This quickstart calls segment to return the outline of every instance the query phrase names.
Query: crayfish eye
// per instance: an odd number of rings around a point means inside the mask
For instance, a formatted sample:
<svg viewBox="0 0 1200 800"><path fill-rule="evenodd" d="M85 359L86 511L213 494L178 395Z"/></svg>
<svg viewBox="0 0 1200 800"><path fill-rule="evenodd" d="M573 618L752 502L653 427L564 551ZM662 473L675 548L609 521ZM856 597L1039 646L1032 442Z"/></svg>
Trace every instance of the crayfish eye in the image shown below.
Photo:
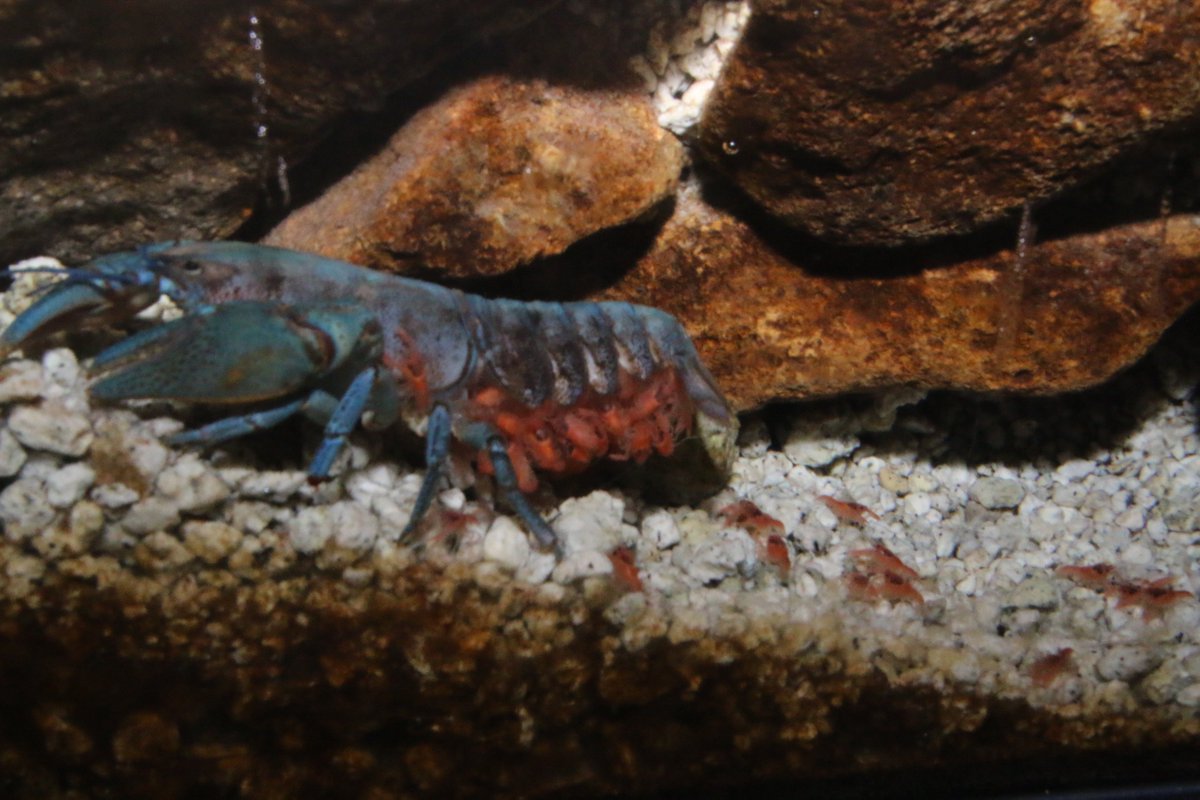
<svg viewBox="0 0 1200 800"><path fill-rule="evenodd" d="M180 267L183 272L190 274L199 274L202 270L202 265L196 261L189 260L181 262Z"/></svg>

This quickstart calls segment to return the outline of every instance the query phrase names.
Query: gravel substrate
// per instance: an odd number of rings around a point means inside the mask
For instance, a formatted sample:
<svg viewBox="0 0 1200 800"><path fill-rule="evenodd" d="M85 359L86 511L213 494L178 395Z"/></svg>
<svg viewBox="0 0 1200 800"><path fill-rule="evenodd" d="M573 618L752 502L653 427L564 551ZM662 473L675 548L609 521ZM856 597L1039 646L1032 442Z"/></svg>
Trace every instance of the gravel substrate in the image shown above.
<svg viewBox="0 0 1200 800"><path fill-rule="evenodd" d="M709 0L688 6L681 16L658 22L651 30L644 55L635 56L629 65L642 80L658 115L659 124L679 135L685 135L699 120L703 107L726 59L733 50L750 15L750 4L745 0Z"/></svg>
<svg viewBox="0 0 1200 800"><path fill-rule="evenodd" d="M611 609L614 618L642 619L649 605L676 629L732 624L740 613L772 613L799 623L841 609L844 625L867 642L879 631L937 652L928 680L943 672L991 691L1011 691L1049 702L1121 702L1135 686L1154 702L1200 707L1200 606L1192 599L1172 604L1158 619L1054 573L1056 566L1110 564L1131 581L1172 577L1172 589L1200 590L1193 566L1200 555L1200 451L1191 396L1197 363L1162 347L1148 366L1116 382L1110 392L1052 401L976 401L903 392L768 414L777 448L762 414L746 420L730 487L698 508L659 508L613 490L565 499L546 514L563 541L564 558L537 550L515 520L449 486L440 496L421 555L398 543L422 474L357 439L332 482L313 488L301 468L259 469L247 444L205 452L164 447L159 437L183 427L172 418L90 405L85 375L71 350L55 347L37 361L9 360L0 371L0 399L9 410L0 431L0 514L7 539L25 552L5 564L7 594L29 592L57 559L89 553L111 557L118 563L175 572L200 563L248 575L280 573L303 561L309 569L333 571L352 584L368 584L378 566L425 558L470 563L529 584L569 584L614 573L610 552L630 547L645 591L625 596ZM855 566L851 551L882 544L918 573L924 603L846 602L845 577ZM749 531L723 524L716 510L745 498L782 523L791 563L785 574L767 560ZM1032 659L1071 647L1076 668L1046 689L1032 690L1028 670ZM863 504L880 519L840 520L821 496ZM653 635L634 625L628 636ZM5 296L8 310L24 302Z"/></svg>
<svg viewBox="0 0 1200 800"><path fill-rule="evenodd" d="M910 391L767 411L745 419L729 488L697 508L661 508L618 490L599 490L542 506L563 543L563 558L536 550L518 522L494 511L486 491L445 489L417 547L398 543L422 474L358 436L331 481L314 489L298 463L258 465L254 439L206 452L166 447L159 438L183 427L159 405L140 408L92 406L85 392L86 375L71 350L55 346L35 361L11 358L0 369L0 399L6 411L0 430L0 517L5 529L0 594L10 611L45 602L40 590L54 579L112 587L135 575L139 593L170 595L221 576L252 588L318 574L352 592L389 587L392 577L420 563L463 585L527 587L546 609L569 597L585 597L613 630L612 646L633 654L652 646L736 640L744 647L836 653L859 674L882 675L891 687L957 688L1078 719L1151 712L1154 727L1194 738L1200 728L1200 606L1190 594L1148 611L1056 572L1057 567L1109 564L1126 584L1144 586L1168 576L1173 591L1195 593L1200 587L1194 568L1199 552L1200 443L1192 394L1200 361L1187 336L1175 333L1142 364L1101 390L1058 399L974 399ZM908 582L923 600L861 599L848 584L873 546L882 544L918 575ZM763 534L723 523L717 511L744 498L781 523L788 565L764 546ZM3 300L5 326L38 279L25 275ZM822 497L865 505L863 524L839 517ZM319 432L304 424L310 453ZM790 735L818 737L819 725Z"/></svg>

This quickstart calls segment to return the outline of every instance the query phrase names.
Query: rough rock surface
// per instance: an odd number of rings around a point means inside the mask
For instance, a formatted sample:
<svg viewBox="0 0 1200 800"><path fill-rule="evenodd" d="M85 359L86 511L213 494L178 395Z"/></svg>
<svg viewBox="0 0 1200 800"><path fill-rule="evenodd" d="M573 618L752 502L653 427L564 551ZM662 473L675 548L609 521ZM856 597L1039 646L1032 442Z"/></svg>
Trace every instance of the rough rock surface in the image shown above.
<svg viewBox="0 0 1200 800"><path fill-rule="evenodd" d="M233 232L250 212L263 186L279 181L281 167L306 153L335 118L349 110L378 106L389 92L429 70L432 64L497 29L520 23L550 4L544 0L439 2L370 0L314 5L294 0L171 3L168 13L154 0L102 5L71 0L34 3L0 0L0 132L0 263L42 252L76 260L150 241L173 238L215 238ZM257 14L260 50L251 39L250 13Z"/></svg>
<svg viewBox="0 0 1200 800"><path fill-rule="evenodd" d="M491 77L472 82L423 110L391 139L384 150L309 205L293 213L265 239L265 243L303 250L386 270L405 272L424 267L455 277L499 274L541 256L554 255L588 234L639 217L674 193L683 159L680 142L658 126L650 103L638 94L620 90L591 90L551 85L544 81Z"/></svg>
<svg viewBox="0 0 1200 800"><path fill-rule="evenodd" d="M1138 359L1182 312L1200 297L1200 216L1182 215L1027 246L1024 264L1015 248L982 258L922 269L922 263L904 264L905 272L882 277L861 275L861 263L845 269L834 260L806 269L804 252L789 253L762 238L748 223L706 204L697 190L682 190L674 213L637 265L599 296L658 306L676 315L693 337L700 353L737 409L752 408L773 400L807 398L900 385L985 391L1012 390L1045 393L1077 389L1097 384Z"/></svg>
<svg viewBox="0 0 1200 800"><path fill-rule="evenodd" d="M1200 113L1200 17L1194 4L1166 0L1079 2L1072 0L917 2L759 0L744 35L710 97L701 124L700 145L707 158L771 213L824 239L846 243L888 244L971 230L1080 181L1112 158L1193 122Z"/></svg>

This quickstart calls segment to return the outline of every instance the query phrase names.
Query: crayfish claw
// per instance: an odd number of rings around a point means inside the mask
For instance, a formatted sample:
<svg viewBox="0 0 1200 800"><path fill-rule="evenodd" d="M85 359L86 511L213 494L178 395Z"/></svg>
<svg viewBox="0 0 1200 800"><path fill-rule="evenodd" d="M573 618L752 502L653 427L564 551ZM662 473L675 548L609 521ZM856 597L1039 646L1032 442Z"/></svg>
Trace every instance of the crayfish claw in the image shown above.
<svg viewBox="0 0 1200 800"><path fill-rule="evenodd" d="M4 357L30 340L65 329L73 321L86 317L105 305L104 293L92 286L81 282L65 286L53 285L25 311L17 317L0 336L0 357Z"/></svg>
<svg viewBox="0 0 1200 800"><path fill-rule="evenodd" d="M91 388L94 396L106 400L150 398L223 403L255 402L284 396L303 387L326 367L315 356L309 331L294 324L289 310L274 303L244 301L234 302L148 329L110 347L95 358L94 368L110 372Z"/></svg>
<svg viewBox="0 0 1200 800"><path fill-rule="evenodd" d="M54 266L20 268L17 272L39 272L66 276L64 281L48 284L36 290L34 302L0 335L0 358L30 340L71 328L96 328L132 317L155 302L161 293L156 282L139 273L113 272L105 268L105 260L101 259L85 267L74 268Z"/></svg>

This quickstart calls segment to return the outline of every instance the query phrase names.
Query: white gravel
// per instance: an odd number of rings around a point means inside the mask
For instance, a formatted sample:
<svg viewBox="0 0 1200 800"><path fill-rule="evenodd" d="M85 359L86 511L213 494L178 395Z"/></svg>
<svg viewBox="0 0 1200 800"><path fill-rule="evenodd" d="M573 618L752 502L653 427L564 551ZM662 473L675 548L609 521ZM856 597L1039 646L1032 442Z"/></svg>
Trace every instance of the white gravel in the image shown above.
<svg viewBox="0 0 1200 800"><path fill-rule="evenodd" d="M339 477L315 489L307 484L301 463L257 462L255 438L206 452L165 447L159 437L180 427L153 405L141 411L90 405L84 375L67 349L50 348L39 361L12 359L0 368L0 462L7 472L0 494L3 534L29 557L4 565L8 591L32 590L54 560L89 553L110 555L126 568L167 572L197 568L227 570L247 580L271 580L301 569L326 571L355 586L368 585L382 567L424 559L471 564L476 581L522 581L551 591L618 580L610 556L617 547L630 548L645 589L615 603L605 614L624 626L620 639L635 649L661 635L679 641L738 629L750 619L777 618L785 625L832 613L885 670L896 652L923 653L924 668L906 678L916 681L962 680L1043 703L1089 702L1114 705L1146 696L1192 708L1200 695L1200 605L1190 597L1150 617L1054 573L1057 566L1111 563L1131 581L1174 577L1173 589L1200 591L1194 567L1200 557L1200 448L1194 403L1182 384L1196 385L1200 358L1179 341L1101 392L1052 400L977 401L939 393L923 400L909 391L880 396L873 404L830 402L746 419L730 485L699 508L663 508L615 491L599 490L543 507L562 540L564 559L539 551L520 524L494 510L487 486L442 491L424 527L420 549L396 544L420 483L420 473L380 449L379 437L358 437ZM882 544L921 576L913 582L925 604L849 599L845 577L856 566L849 552ZM764 543L751 531L726 525L715 512L743 498L780 521L791 566L785 574L764 561ZM1072 667L1048 687L1032 687L1028 667L1036 658L1070 647ZM881 517L856 523L832 512L821 496L862 504ZM19 308L18 290L3 298L3 309ZM300 424L311 443L319 432Z"/></svg>
<svg viewBox="0 0 1200 800"><path fill-rule="evenodd" d="M683 17L660 20L651 30L646 53L632 58L630 66L642 79L658 115L659 124L679 135L688 133L698 122L705 103L727 58L734 48L750 15L749 0L708 0L690 6Z"/></svg>

